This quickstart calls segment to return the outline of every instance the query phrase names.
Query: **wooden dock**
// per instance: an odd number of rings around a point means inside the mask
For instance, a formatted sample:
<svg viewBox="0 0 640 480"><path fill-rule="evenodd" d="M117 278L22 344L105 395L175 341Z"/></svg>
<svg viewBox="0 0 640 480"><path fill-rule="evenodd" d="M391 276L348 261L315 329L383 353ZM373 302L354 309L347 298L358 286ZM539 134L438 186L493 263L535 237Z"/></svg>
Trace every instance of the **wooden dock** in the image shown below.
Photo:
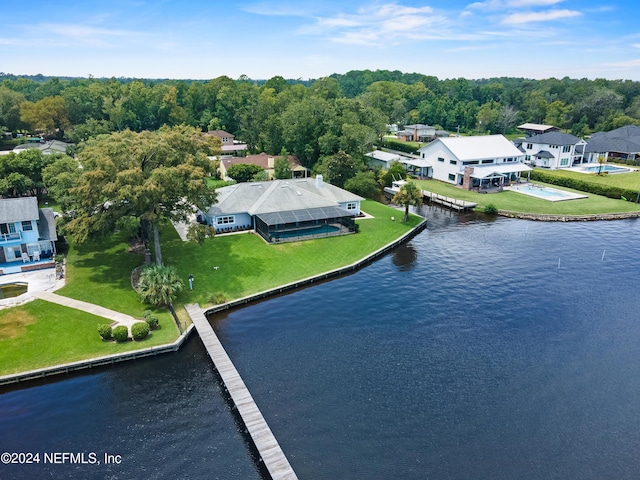
<svg viewBox="0 0 640 480"><path fill-rule="evenodd" d="M196 304L190 304L185 307L227 390L263 462L264 466L273 480L297 480L297 477L247 388L223 347L200 307Z"/></svg>
<svg viewBox="0 0 640 480"><path fill-rule="evenodd" d="M467 211L471 210L477 206L477 203L461 200L450 197L444 196L430 192L426 190L422 190L423 196L431 202L457 211Z"/></svg>

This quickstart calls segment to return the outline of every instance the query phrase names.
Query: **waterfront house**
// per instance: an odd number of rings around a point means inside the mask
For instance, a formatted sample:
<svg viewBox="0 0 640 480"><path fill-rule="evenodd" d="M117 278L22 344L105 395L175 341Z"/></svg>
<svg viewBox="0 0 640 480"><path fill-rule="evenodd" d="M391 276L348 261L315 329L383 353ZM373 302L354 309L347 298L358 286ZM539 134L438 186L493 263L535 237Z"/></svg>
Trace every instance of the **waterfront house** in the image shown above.
<svg viewBox="0 0 640 480"><path fill-rule="evenodd" d="M15 146L13 152L17 154L30 149L39 149L43 154L48 155L57 153L60 154L65 154L68 147L72 146L75 144L54 140L46 141L38 139L38 141L29 142Z"/></svg>
<svg viewBox="0 0 640 480"><path fill-rule="evenodd" d="M598 162L598 157L603 157L608 161L636 161L640 160L640 126L629 125L607 132L596 132L587 140L587 144L585 148L585 161L588 163L594 163Z"/></svg>
<svg viewBox="0 0 640 480"><path fill-rule="evenodd" d="M532 169L523 163L524 154L502 135L476 136L439 138L419 150L420 158L428 168L428 176L441 181L461 186L466 189L500 186L517 180L522 172L530 171Z"/></svg>
<svg viewBox="0 0 640 480"><path fill-rule="evenodd" d="M403 130L398 132L396 135L398 140L404 141L423 142L430 142L436 138L436 128L432 126L424 124L413 124L411 125L406 125Z"/></svg>
<svg viewBox="0 0 640 480"><path fill-rule="evenodd" d="M264 153L253 155L249 155L245 157L241 157L221 158L219 167L220 177L224 180L229 180L227 173L229 167L236 164L250 164L260 166L266 172L268 180L275 178L275 157ZM308 169L300 164L296 156L289 154L287 161L291 170L291 178L304 178L308 176Z"/></svg>
<svg viewBox="0 0 640 480"><path fill-rule="evenodd" d="M556 131L552 131L521 139L514 140L514 144L525 154L525 163L529 164L534 167L552 169L568 168L583 163L583 159L584 149L587 143L583 140L573 135Z"/></svg>
<svg viewBox="0 0 640 480"><path fill-rule="evenodd" d="M252 230L259 234L268 242L276 242L345 234L355 232L354 218L360 214L360 203L363 198L323 181L320 175L315 178L307 178L240 183L218 189L218 201L205 212L199 212L200 220L214 227L217 233Z"/></svg>
<svg viewBox="0 0 640 480"><path fill-rule="evenodd" d="M55 242L57 237L53 212L51 208L39 208L35 197L0 199L0 264L4 263L19 262L27 263L48 257L52 257L55 253Z"/></svg>

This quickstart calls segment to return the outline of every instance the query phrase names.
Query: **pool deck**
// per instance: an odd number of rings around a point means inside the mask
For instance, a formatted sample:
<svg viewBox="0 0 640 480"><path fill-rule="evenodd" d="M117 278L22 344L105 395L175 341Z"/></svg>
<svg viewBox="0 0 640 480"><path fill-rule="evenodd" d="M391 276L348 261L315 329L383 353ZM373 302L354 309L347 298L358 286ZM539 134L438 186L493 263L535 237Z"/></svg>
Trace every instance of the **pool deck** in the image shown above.
<svg viewBox="0 0 640 480"><path fill-rule="evenodd" d="M606 163L602 165L603 169L603 173L609 173L613 174L624 173L629 173L634 172L639 170L631 166L626 166L615 164ZM585 168L599 168L601 164L597 163L590 163L586 164L581 164L577 166L567 168L564 170L576 172L584 174L594 174L598 171L586 171ZM625 169L628 171L623 171L613 172L604 170L607 166L621 169Z"/></svg>
<svg viewBox="0 0 640 480"><path fill-rule="evenodd" d="M545 186L541 187L529 183L527 184L519 184L517 185L504 187L504 191L511 191L548 201L555 202L587 198L587 195L580 194L550 187ZM536 194L536 190L542 190L548 192L559 192L554 196L547 196Z"/></svg>

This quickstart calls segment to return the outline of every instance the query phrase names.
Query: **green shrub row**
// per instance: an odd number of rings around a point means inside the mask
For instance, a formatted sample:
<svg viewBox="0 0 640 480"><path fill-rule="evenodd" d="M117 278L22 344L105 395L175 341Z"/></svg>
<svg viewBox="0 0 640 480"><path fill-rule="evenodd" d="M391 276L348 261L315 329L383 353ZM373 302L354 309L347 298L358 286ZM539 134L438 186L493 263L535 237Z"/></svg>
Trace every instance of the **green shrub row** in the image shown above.
<svg viewBox="0 0 640 480"><path fill-rule="evenodd" d="M145 338L149 335L150 328L147 322L136 322L131 327L131 332L133 339L137 341Z"/></svg>
<svg viewBox="0 0 640 480"><path fill-rule="evenodd" d="M98 326L98 332L103 339L107 341L114 339L117 342L124 342L128 340L129 331L127 327L122 325L113 328L108 324L102 324ZM147 337L151 329L147 319L147 321L134 323L131 327L131 334L134 340L138 341ZM157 317L153 317L157 320Z"/></svg>
<svg viewBox="0 0 640 480"><path fill-rule="evenodd" d="M383 139L383 147L407 153L414 153L416 150L414 146L401 141L390 139Z"/></svg>
<svg viewBox="0 0 640 480"><path fill-rule="evenodd" d="M118 342L123 342L127 341L128 337L128 330L126 326L120 325L114 328L112 332L113 338Z"/></svg>
<svg viewBox="0 0 640 480"><path fill-rule="evenodd" d="M583 180L575 178L559 176L540 170L532 170L530 178L533 180L573 189L614 199L625 199L629 201L635 201L638 194L635 190L590 182L588 179Z"/></svg>

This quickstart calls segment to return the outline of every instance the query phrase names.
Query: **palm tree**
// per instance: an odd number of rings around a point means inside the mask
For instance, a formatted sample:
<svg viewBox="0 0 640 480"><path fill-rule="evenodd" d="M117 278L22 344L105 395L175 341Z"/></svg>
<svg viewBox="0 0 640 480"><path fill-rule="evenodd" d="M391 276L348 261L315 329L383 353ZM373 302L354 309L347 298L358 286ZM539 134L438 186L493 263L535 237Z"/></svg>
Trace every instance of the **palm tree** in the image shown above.
<svg viewBox="0 0 640 480"><path fill-rule="evenodd" d="M393 197L392 202L401 205L405 205L405 212L403 222L407 222L409 217L409 206L412 205L418 207L422 205L423 197L422 192L415 183L407 181Z"/></svg>
<svg viewBox="0 0 640 480"><path fill-rule="evenodd" d="M154 265L146 268L141 272L138 288L138 293L139 297L142 302L154 305L171 305L179 293L183 288L183 283L174 266Z"/></svg>
<svg viewBox="0 0 640 480"><path fill-rule="evenodd" d="M599 155L597 158L597 163L598 161L599 165L598 175L600 175L604 164L606 161L606 159L604 155Z"/></svg>

